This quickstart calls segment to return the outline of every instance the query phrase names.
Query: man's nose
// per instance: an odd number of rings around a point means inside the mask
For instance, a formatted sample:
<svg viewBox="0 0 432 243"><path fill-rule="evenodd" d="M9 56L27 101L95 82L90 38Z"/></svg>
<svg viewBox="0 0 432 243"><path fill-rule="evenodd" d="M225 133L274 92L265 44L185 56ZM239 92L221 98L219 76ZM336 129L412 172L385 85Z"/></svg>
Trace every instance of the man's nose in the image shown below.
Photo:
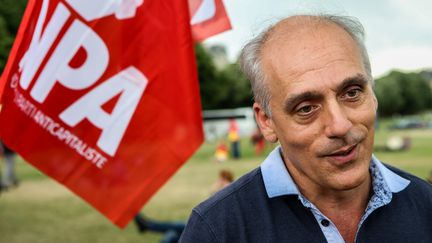
<svg viewBox="0 0 432 243"><path fill-rule="evenodd" d="M330 104L327 108L326 112L325 127L325 133L328 138L341 138L343 137L349 132L353 125L347 114L346 110L339 103L335 102L334 104Z"/></svg>

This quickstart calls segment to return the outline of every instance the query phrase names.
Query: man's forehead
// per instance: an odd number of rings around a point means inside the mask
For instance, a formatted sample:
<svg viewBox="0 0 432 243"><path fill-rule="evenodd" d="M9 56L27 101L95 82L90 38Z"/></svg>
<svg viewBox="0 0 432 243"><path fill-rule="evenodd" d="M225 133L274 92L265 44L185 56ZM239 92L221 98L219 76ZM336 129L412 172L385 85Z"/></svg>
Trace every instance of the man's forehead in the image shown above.
<svg viewBox="0 0 432 243"><path fill-rule="evenodd" d="M334 72L340 66L347 70L348 76L364 71L361 55L357 45L350 35L344 29L333 23L328 23L309 16L303 17L302 16L289 18L279 23L272 29L266 42L263 47L261 54L263 70L270 81L274 80L283 81L295 81L300 77L312 73L322 75L333 75L326 69L333 69ZM344 65L335 65L335 63L339 63Z"/></svg>
<svg viewBox="0 0 432 243"><path fill-rule="evenodd" d="M289 17L279 22L268 31L267 37L265 42L264 47L271 44L276 41L297 40L298 36L313 35L319 35L319 32L327 28L337 28L345 32L341 27L334 23L322 18L316 16L301 15Z"/></svg>
<svg viewBox="0 0 432 243"><path fill-rule="evenodd" d="M303 50L317 48L321 48L320 44L327 40L327 41L331 40L339 44L343 41L348 42L355 45L355 42L348 32L343 28L337 24L328 20L315 16L299 15L301 16L292 16L281 21L274 26L267 32L266 37L261 50L261 59L279 53L280 48L291 48L293 52L302 53Z"/></svg>

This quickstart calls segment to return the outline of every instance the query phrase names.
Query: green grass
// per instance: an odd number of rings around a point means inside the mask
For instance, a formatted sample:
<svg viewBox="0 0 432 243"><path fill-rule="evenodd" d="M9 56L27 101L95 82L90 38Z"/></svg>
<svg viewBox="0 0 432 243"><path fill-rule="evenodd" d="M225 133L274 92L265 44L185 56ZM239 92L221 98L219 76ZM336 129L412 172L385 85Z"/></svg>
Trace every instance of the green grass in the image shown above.
<svg viewBox="0 0 432 243"><path fill-rule="evenodd" d="M376 136L376 144L383 145L388 138L395 136L411 138L411 147L408 151L390 152L376 152L375 155L381 160L402 169L410 172L422 178L427 177L432 170L432 130L421 130L423 129L415 130L394 131L382 129L377 131Z"/></svg>
<svg viewBox="0 0 432 243"><path fill-rule="evenodd" d="M17 164L17 171L21 181L20 186L0 195L0 243L4 243L87 242L158 242L161 236L153 233L138 234L133 223L122 230L113 225L99 213L61 185L42 174L21 159ZM163 220L186 220L192 208L211 194L210 189L220 169L230 169L239 177L259 165L265 156L255 157L253 150L248 140L242 140L243 159L239 160L229 160L223 163L217 163L213 158L216 143L204 143L200 149L152 199L142 210L148 216ZM401 152L376 152L377 156L382 160L424 178L432 169L432 130L394 131L387 130L385 125L391 121L383 121L383 125L376 131L376 145L383 145L390 136L409 136L412 140L412 146L410 150ZM271 150L270 146L267 151Z"/></svg>

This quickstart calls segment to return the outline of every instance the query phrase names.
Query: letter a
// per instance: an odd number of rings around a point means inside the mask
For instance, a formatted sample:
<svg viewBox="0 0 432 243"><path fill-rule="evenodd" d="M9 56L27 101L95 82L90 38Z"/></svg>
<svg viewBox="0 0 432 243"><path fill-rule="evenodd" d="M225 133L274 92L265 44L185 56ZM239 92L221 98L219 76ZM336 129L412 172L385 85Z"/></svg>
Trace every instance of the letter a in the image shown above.
<svg viewBox="0 0 432 243"><path fill-rule="evenodd" d="M60 114L60 118L67 124L71 126L75 126L86 118L94 125L100 129L102 129L102 133L98 140L97 144L103 151L112 156L116 153L117 149L133 115L140 99L148 83L147 79L139 70L132 66L130 66L101 84L82 97ZM119 94L121 94L113 110L110 114L103 110L101 106Z"/></svg>

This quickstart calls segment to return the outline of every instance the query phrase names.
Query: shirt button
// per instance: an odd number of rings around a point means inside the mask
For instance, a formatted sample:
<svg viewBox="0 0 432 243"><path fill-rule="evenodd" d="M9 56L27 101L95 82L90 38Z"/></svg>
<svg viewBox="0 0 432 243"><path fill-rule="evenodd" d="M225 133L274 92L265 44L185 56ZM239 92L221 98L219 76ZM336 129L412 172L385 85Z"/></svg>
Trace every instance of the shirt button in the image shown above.
<svg viewBox="0 0 432 243"><path fill-rule="evenodd" d="M330 224L329 220L325 219L322 219L321 221L321 225L325 227L328 227Z"/></svg>

